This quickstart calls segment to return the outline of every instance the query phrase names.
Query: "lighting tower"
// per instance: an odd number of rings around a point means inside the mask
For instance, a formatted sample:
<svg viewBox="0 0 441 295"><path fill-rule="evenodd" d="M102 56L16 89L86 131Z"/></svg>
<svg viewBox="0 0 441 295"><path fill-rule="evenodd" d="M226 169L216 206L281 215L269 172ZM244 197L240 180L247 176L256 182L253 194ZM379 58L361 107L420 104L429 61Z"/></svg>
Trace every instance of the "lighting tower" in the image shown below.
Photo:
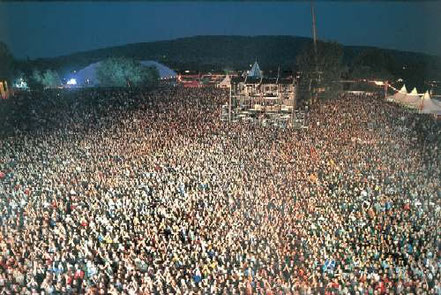
<svg viewBox="0 0 441 295"><path fill-rule="evenodd" d="M315 72L313 76L315 88L317 87L317 84L320 80L320 75L318 69L318 60L317 39L316 20L315 11L314 0L311 0L311 6L312 26L313 41L314 51L314 64ZM312 89L313 93L313 95L312 93L313 99L311 100L315 101L316 99L316 94L314 89Z"/></svg>
<svg viewBox="0 0 441 295"><path fill-rule="evenodd" d="M315 56L317 59L317 39L316 24L315 9L314 5L314 1L312 0L311 0L311 6L312 24L312 30L313 36L314 50Z"/></svg>

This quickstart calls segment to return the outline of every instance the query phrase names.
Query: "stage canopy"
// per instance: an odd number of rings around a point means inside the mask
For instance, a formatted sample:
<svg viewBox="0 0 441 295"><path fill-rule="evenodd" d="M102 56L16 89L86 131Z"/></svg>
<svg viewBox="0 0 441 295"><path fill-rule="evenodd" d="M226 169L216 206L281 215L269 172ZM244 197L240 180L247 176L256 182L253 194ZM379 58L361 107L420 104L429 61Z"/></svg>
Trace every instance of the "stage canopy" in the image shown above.
<svg viewBox="0 0 441 295"><path fill-rule="evenodd" d="M97 78L96 73L97 68L102 61L91 64L80 70L75 74L73 78L75 79L78 86L84 86L95 87L99 86L99 82ZM177 73L171 69L166 66L155 61L146 60L144 61L140 61L140 65L141 64L148 67L156 67L159 73L160 79L169 79L177 77Z"/></svg>

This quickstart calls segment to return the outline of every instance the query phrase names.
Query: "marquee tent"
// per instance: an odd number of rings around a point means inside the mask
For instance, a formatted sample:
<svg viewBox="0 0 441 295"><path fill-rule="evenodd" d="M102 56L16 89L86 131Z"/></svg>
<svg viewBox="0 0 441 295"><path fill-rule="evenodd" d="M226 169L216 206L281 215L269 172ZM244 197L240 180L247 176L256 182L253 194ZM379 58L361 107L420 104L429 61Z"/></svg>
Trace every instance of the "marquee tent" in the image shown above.
<svg viewBox="0 0 441 295"><path fill-rule="evenodd" d="M422 101L420 94L419 95L416 88L415 88L408 94L407 94L401 102L402 103L408 107L413 108L419 108L421 104L421 99Z"/></svg>
<svg viewBox="0 0 441 295"><path fill-rule="evenodd" d="M229 88L231 84L231 77L227 74L225 78L216 86L219 88Z"/></svg>
<svg viewBox="0 0 441 295"><path fill-rule="evenodd" d="M397 93L392 96L389 97L389 100L404 105L408 107L418 107L420 103L421 98L418 94L415 88L413 89L411 93L407 93L407 90L404 84L403 86Z"/></svg>
<svg viewBox="0 0 441 295"><path fill-rule="evenodd" d="M405 85L403 85L401 89L396 93L392 96L389 97L388 100L398 103L402 103L407 94L407 90Z"/></svg>
<svg viewBox="0 0 441 295"><path fill-rule="evenodd" d="M426 92L423 97L421 105L420 112L426 114L432 114L441 115L441 102L439 102L431 98L429 93L427 92Z"/></svg>

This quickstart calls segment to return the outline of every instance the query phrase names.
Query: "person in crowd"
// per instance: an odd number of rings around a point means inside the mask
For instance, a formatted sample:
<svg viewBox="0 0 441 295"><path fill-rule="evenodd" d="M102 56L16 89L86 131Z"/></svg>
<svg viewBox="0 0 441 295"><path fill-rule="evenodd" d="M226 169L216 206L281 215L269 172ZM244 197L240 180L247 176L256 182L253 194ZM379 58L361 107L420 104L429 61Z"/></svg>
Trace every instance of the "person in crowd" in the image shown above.
<svg viewBox="0 0 441 295"><path fill-rule="evenodd" d="M61 92L24 93L0 103L3 116L0 139L0 294L441 294L441 124L429 117L411 113L374 96L347 94L316 103L309 109L307 129L296 130L243 122L229 123L220 121L221 105L228 100L228 92L216 89L191 89L174 88L153 90L91 89Z"/></svg>

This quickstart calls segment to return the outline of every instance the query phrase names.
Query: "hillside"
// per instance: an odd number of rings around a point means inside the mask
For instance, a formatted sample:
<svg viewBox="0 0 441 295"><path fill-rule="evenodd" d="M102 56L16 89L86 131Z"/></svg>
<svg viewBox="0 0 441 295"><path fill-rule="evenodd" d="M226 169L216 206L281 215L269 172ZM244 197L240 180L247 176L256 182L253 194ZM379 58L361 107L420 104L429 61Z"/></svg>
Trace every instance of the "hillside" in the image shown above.
<svg viewBox="0 0 441 295"><path fill-rule="evenodd" d="M263 70L276 70L279 66L285 70L295 69L296 57L308 43L313 41L309 38L288 36L258 36L254 37L238 36L197 36L166 41L162 41L130 44L124 46L112 47L89 51L48 59L40 59L26 62L27 67L47 67L55 69L63 73L79 69L91 63L113 56L124 56L142 60L156 60L178 71L189 69L200 71L208 71L212 70L219 71L227 69L245 69L257 59ZM358 46L344 46L344 63L349 66L359 54L367 50L376 50L394 61L393 70L395 75L406 76L405 72L400 72L403 67L417 71L418 76L433 79L441 73L441 64L439 58L425 54ZM375 63L375 67L383 67Z"/></svg>

